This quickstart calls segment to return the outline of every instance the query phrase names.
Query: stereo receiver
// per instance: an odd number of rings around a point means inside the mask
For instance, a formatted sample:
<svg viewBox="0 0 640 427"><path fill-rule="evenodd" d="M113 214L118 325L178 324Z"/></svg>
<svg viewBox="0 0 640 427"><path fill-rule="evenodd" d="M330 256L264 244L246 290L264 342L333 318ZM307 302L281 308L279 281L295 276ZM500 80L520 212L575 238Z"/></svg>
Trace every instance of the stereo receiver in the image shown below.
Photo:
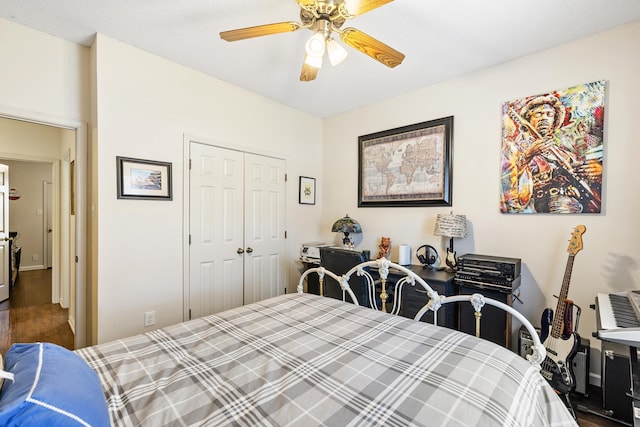
<svg viewBox="0 0 640 427"><path fill-rule="evenodd" d="M458 257L458 271L471 276L496 279L500 282L507 281L512 281L520 276L521 270L521 259L485 255L471 254L466 254Z"/></svg>

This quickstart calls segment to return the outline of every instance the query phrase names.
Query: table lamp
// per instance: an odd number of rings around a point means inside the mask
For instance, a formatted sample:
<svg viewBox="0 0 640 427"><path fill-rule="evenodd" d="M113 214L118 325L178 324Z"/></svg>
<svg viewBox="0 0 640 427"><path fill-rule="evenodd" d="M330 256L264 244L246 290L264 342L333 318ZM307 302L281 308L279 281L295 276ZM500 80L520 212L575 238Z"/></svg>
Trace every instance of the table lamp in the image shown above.
<svg viewBox="0 0 640 427"><path fill-rule="evenodd" d="M341 232L345 235L342 240L345 248L353 249L354 246L353 241L349 234L352 233L361 233L362 229L359 223L354 219L350 217L346 214L343 218L338 219L332 226L332 232Z"/></svg>
<svg viewBox="0 0 640 427"><path fill-rule="evenodd" d="M447 271L454 272L457 266L456 254L453 248L453 238L463 238L467 236L466 215L455 215L451 212L450 214L438 214L437 217L434 232L434 236L442 236L450 238L450 243L447 249L447 255L445 260L447 267Z"/></svg>

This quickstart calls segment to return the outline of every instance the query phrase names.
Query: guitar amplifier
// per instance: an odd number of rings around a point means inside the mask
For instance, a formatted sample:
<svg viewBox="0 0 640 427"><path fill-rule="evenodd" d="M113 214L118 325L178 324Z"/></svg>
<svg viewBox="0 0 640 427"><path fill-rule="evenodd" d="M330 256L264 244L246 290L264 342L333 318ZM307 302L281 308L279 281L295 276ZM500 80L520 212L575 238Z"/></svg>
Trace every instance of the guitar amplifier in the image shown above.
<svg viewBox="0 0 640 427"><path fill-rule="evenodd" d="M581 338L580 346L572 361L572 370L576 380L574 392L586 397L589 393L589 375L590 353L590 340ZM531 336L526 328L523 325L520 329L518 337L518 347L520 356L524 358L531 353L531 347L533 343ZM536 327L536 331L539 333L540 329Z"/></svg>
<svg viewBox="0 0 640 427"><path fill-rule="evenodd" d="M523 325L519 331L518 339L518 343L519 355L524 358L531 352L531 348L533 344L533 341L529 332ZM536 328L536 332L540 333L540 329Z"/></svg>

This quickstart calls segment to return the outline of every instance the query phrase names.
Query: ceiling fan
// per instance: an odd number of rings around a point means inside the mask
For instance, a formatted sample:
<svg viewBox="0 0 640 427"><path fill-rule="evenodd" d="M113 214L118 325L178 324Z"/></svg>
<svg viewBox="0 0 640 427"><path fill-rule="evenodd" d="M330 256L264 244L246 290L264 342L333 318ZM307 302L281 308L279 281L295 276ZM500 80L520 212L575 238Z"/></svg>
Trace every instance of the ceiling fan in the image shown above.
<svg viewBox="0 0 640 427"><path fill-rule="evenodd" d="M250 27L220 32L220 37L227 41L236 41L255 37L295 31L305 27L314 33L305 44L305 56L300 77L300 81L310 81L315 79L321 66L325 50L332 65L337 65L347 57L347 51L332 37L333 33L339 34L341 40L346 44L362 52L385 65L392 68L400 64L406 56L374 38L354 28L347 28L341 29L346 20L363 14L390 2L394 0L296 0L300 7L300 22L283 22Z"/></svg>

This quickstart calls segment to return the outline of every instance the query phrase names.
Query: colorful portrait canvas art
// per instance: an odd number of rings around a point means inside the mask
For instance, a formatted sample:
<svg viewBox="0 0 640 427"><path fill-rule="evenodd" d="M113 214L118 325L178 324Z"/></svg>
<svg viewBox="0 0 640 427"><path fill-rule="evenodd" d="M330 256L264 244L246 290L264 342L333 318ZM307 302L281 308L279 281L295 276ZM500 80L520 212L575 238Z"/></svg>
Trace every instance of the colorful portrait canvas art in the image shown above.
<svg viewBox="0 0 640 427"><path fill-rule="evenodd" d="M552 214L601 213L602 203L605 81L597 81L565 89L504 102L502 110L502 148L500 208L502 213L547 213Z"/></svg>

